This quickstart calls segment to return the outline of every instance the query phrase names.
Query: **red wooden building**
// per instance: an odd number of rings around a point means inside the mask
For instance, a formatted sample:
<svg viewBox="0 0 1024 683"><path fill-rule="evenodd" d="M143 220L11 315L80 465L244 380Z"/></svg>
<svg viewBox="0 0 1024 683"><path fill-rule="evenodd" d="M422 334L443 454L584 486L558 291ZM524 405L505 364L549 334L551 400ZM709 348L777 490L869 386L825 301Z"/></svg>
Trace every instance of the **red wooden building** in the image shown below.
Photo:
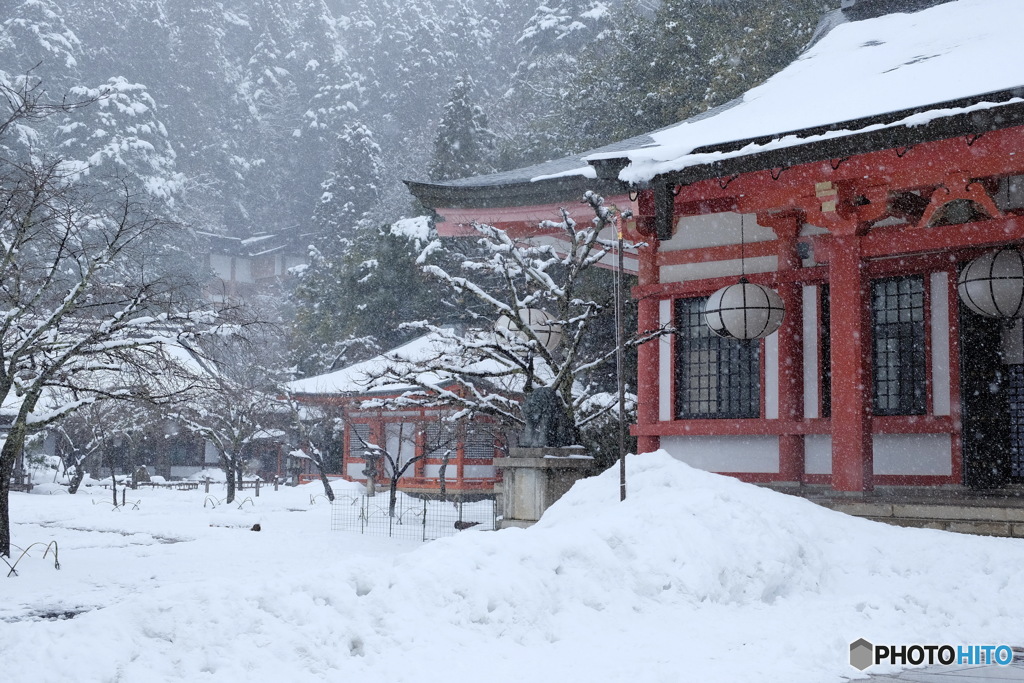
<svg viewBox="0 0 1024 683"><path fill-rule="evenodd" d="M439 229L457 233L461 224L476 221L527 231L562 206L575 207L584 190L593 189L636 217L627 227L631 238L648 243L638 251L640 331L671 325L675 332L640 347L636 435L641 453L660 448L696 466L753 481L827 484L836 491L868 491L876 485L965 485L991 488L1024 478L1024 324L975 314L958 297L957 278L966 264L998 248L1024 243L1024 64L1017 49L1024 4L1013 0L916 1L915 12L890 13L893 2L844 0L844 11L828 18L834 26L789 67L735 101L678 125L574 157L500 174L445 183L408 183L416 196L438 213ZM762 340L742 341L715 336L704 323L705 297L742 277L778 292L786 310L779 330ZM584 208L571 208L576 218L587 220Z"/></svg>
<svg viewBox="0 0 1024 683"><path fill-rule="evenodd" d="M333 372L290 382L289 389L301 402L322 407L328 417L342 418L344 429L341 453L327 460L335 465L331 473L352 481L367 481L368 443L388 450L399 470L412 459L418 458L398 481L398 488L404 492L431 495L440 493L442 475L447 494L455 499L493 494L496 481L500 480L493 463L494 458L504 452L504 437L487 418L478 417L471 421L449 421L452 410L441 407L420 407L396 404L395 399L419 387L380 380L383 369L388 364L415 361L436 353L438 340L428 334L379 356ZM377 462L378 486L387 486L391 471L388 462Z"/></svg>

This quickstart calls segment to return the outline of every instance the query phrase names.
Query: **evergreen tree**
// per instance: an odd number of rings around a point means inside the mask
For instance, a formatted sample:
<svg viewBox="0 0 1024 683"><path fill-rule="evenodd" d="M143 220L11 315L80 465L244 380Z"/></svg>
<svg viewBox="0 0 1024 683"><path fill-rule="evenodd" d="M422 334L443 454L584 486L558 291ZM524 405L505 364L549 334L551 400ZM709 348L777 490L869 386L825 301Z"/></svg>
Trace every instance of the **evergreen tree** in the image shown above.
<svg viewBox="0 0 1024 683"><path fill-rule="evenodd" d="M356 123L346 127L338 138L334 152L335 162L333 168L321 185L322 194L315 206L312 217L313 227L321 240L335 241L344 236L351 236L356 226L367 220L378 204L380 197L381 171L380 148L374 140L372 132L364 125Z"/></svg>
<svg viewBox="0 0 1024 683"><path fill-rule="evenodd" d="M58 103L63 95L78 82L78 63L81 56L81 44L77 36L66 24L60 6L48 0L9 2L4 4L6 18L0 18L0 96L0 100L13 109L0 114L0 125L10 124L10 130L0 130L0 155L9 158L50 153L52 146L53 118L44 116L22 117L17 115L17 102L24 99L38 100L50 92L47 102ZM34 90L34 95L27 97Z"/></svg>
<svg viewBox="0 0 1024 683"><path fill-rule="evenodd" d="M255 163L249 148L253 139L250 113L241 94L241 67L237 53L240 28L236 17L213 5L185 3L167 3L160 14L167 28L167 63L174 76L161 82L169 108L166 124L179 151L178 157L179 167L189 178L185 199L189 205L189 220L197 227L207 231L245 236L252 232L251 211L245 190L246 180Z"/></svg>
<svg viewBox="0 0 1024 683"><path fill-rule="evenodd" d="M352 240L337 240L311 252L311 263L302 274L293 296L296 312L293 334L296 364L301 374L308 375L335 369L404 343L418 334L400 327L404 323L422 320L436 322L445 318L443 290L415 266L420 245L399 228L364 223L355 231ZM426 231L426 218L411 219Z"/></svg>
<svg viewBox="0 0 1024 683"><path fill-rule="evenodd" d="M58 127L56 145L67 155L66 164L78 173L110 178L172 204L182 185L184 179L175 169L176 154L170 144L166 128L157 116L157 105L144 86L119 77L110 79L98 88L74 87L70 92L81 101L94 101L93 105L69 112Z"/></svg>
<svg viewBox="0 0 1024 683"><path fill-rule="evenodd" d="M578 116L569 121L564 120L565 110L576 94L574 83L584 66L580 61L585 52L590 59L606 57L610 50L598 47L606 44L622 22L614 3L597 0L558 0L539 4L525 22L515 42L516 67L509 84L494 110L497 117L493 122L502 138L500 167L509 168L556 158L578 151L578 137L571 128L579 123Z"/></svg>
<svg viewBox="0 0 1024 683"><path fill-rule="evenodd" d="M37 68L43 71L36 76L46 75L48 82L55 92L60 92L74 84L82 46L75 32L67 25L62 7L51 0L11 0L3 4L5 18L0 19L0 58L4 68L15 75L22 75Z"/></svg>
<svg viewBox="0 0 1024 683"><path fill-rule="evenodd" d="M470 98L473 82L466 73L457 80L450 94L449 101L445 106L434 145L434 157L429 170L431 180L448 180L487 173L494 170L493 162L495 155L495 136L488 126L486 114L478 105L473 104Z"/></svg>
<svg viewBox="0 0 1024 683"><path fill-rule="evenodd" d="M564 118L580 124L572 129L583 148L594 147L676 123L739 96L791 63L810 38L820 15L829 5L821 0L664 0L653 13L646 12L639 3L626 3L614 40L616 49L610 57L602 58L589 52L605 46L593 46L583 53L580 61L584 68L575 81L575 94L565 102Z"/></svg>

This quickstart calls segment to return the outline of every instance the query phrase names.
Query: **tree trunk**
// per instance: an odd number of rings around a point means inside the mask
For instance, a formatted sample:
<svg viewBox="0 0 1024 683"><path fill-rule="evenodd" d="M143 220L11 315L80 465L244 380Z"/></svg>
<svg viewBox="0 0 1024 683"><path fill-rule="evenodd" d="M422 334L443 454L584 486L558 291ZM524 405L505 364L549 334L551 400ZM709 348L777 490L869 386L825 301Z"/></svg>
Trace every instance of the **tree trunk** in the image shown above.
<svg viewBox="0 0 1024 683"><path fill-rule="evenodd" d="M226 457L222 457L222 468L226 474L226 483L227 489L225 502L229 504L233 503L235 499L236 486L235 483L235 468L232 460Z"/></svg>
<svg viewBox="0 0 1024 683"><path fill-rule="evenodd" d="M10 545L11 541L10 530L9 499L11 468L5 464L1 468L0 477L0 556L10 557Z"/></svg>
<svg viewBox="0 0 1024 683"><path fill-rule="evenodd" d="M10 481L17 458L20 457L26 436L25 426L16 420L0 451L0 555L10 557L11 535L9 502Z"/></svg>
<svg viewBox="0 0 1024 683"><path fill-rule="evenodd" d="M439 470L440 496L442 500L447 500L446 485L446 471L449 461L450 453L450 449L446 449L442 458L442 463Z"/></svg>
<svg viewBox="0 0 1024 683"><path fill-rule="evenodd" d="M318 461L313 461L316 463L321 481L324 487L326 497L332 502L335 500L335 495L329 481L324 469Z"/></svg>
<svg viewBox="0 0 1024 683"><path fill-rule="evenodd" d="M397 487L398 479L392 476L390 484L389 513L389 517L393 518L395 516L395 512L397 497Z"/></svg>
<svg viewBox="0 0 1024 683"><path fill-rule="evenodd" d="M371 456L372 459L367 461L367 466L364 470L364 474L367 476L366 487L366 493L367 497L374 497L376 494L378 466L379 459L375 456Z"/></svg>
<svg viewBox="0 0 1024 683"><path fill-rule="evenodd" d="M76 494L84 478L85 473L81 462L76 466L74 474L69 485L68 492L70 494Z"/></svg>
<svg viewBox="0 0 1024 683"><path fill-rule="evenodd" d="M115 472L115 461L112 454L110 460L110 465L111 485L113 497L113 503L114 507L118 507L117 492L117 488Z"/></svg>

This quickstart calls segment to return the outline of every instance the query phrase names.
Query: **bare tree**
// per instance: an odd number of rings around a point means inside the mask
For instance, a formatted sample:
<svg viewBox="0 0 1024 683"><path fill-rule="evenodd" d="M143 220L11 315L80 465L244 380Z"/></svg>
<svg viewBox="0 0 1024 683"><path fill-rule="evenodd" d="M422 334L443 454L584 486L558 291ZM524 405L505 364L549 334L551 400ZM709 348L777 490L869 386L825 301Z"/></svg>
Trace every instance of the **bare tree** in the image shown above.
<svg viewBox="0 0 1024 683"><path fill-rule="evenodd" d="M382 474L388 477L389 495L389 516L394 517L396 508L398 485L400 480L412 466L426 457L424 452L408 457L404 457L409 452L405 449L412 446L412 452L415 453L416 436L419 430L417 423L391 423L399 428L386 436L384 447L365 438L356 429L350 431L360 441L369 470L374 472L373 476L368 475L368 486L375 486L376 475ZM347 426L351 429L351 422Z"/></svg>
<svg viewBox="0 0 1024 683"><path fill-rule="evenodd" d="M61 459L65 474L69 479L68 493L76 494L86 474L86 463L91 460L95 461L105 452L109 452L116 443L123 443L155 418L149 413L150 407L137 400L99 400L82 406L53 424L50 429L58 438L57 453ZM116 506L116 486L114 486L114 501Z"/></svg>
<svg viewBox="0 0 1024 683"><path fill-rule="evenodd" d="M288 421L288 403L279 397L282 367L268 360L264 342L273 327L251 318L243 329L237 329L233 335L204 339L202 344L189 347L200 369L199 373L194 377L188 399L175 407L169 414L192 433L203 438L216 448L227 482L226 501L233 502L255 444L260 440L282 438Z"/></svg>
<svg viewBox="0 0 1024 683"><path fill-rule="evenodd" d="M12 471L29 434L92 402L146 390L144 383L113 385L96 378L138 367L139 374L148 375L166 359L165 346L196 337L216 322L216 315L201 308L192 274L180 266L180 247L189 237L184 229L164 219L148 196L134 192L129 182L89 184L81 174L70 176L61 160L32 155L15 159L0 153L0 400L18 405L0 455L0 555L10 554L9 484ZM5 138L21 130L19 126L53 112L32 88L11 88L8 83L1 91L9 107L0 117L0 151L9 149ZM61 403L46 402L56 387L67 391L68 400Z"/></svg>
<svg viewBox="0 0 1024 683"><path fill-rule="evenodd" d="M343 431L343 420L326 407L299 402L293 394L285 393L283 399L288 408L293 428L297 436L298 444L296 450L300 456L310 460L318 472L325 494L329 501L335 501L335 495L327 475L327 460L329 444L336 442Z"/></svg>

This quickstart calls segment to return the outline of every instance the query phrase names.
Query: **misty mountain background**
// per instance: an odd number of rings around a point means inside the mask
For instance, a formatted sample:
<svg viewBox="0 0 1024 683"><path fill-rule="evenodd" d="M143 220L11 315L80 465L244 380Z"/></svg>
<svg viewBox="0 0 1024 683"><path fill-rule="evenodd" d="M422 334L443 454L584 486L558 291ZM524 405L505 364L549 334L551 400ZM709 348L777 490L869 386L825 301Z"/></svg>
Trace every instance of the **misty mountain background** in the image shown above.
<svg viewBox="0 0 1024 683"><path fill-rule="evenodd" d="M50 144L64 153L117 125L149 117L138 144L148 147L147 171L175 201L177 214L198 230L239 237L259 232L312 233L318 204L333 200L383 223L416 210L400 179L427 179L434 158L441 115L460 81L470 81L472 103L486 115L494 154L467 171L484 172L554 157L661 126L732 97L785 64L806 41L826 3L681 0L641 2L481 0L266 0L195 3L167 0L1 0L0 67L12 75L30 72L41 80L50 97L61 100L69 93L128 91L133 100L152 106L144 115L121 110L119 122L86 122L75 135L55 136Z"/></svg>

